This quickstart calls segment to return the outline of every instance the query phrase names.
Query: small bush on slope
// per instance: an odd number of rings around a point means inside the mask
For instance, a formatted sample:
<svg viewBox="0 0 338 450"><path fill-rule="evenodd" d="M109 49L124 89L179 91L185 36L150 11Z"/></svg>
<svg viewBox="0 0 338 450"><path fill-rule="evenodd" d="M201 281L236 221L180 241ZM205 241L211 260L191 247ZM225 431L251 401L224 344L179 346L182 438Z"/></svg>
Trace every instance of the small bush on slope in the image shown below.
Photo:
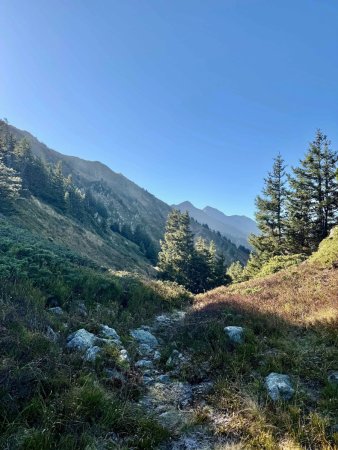
<svg viewBox="0 0 338 450"><path fill-rule="evenodd" d="M323 240L320 245L318 251L313 254L309 259L309 262L321 267L332 267L333 263L338 262L338 227L335 227L331 232L329 237Z"/></svg>

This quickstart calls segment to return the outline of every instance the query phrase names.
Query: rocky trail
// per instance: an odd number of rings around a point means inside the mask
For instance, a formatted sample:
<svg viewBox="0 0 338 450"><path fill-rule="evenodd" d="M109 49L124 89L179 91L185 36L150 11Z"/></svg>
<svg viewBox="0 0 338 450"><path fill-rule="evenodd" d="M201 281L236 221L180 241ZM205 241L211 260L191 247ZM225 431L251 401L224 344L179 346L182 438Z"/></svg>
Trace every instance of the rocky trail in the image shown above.
<svg viewBox="0 0 338 450"><path fill-rule="evenodd" d="M195 384L186 381L186 371L192 363L188 348L183 354L174 348L167 357L168 349L175 347L171 341L178 327L185 326L186 311L174 311L173 313L157 316L149 327L145 325L130 331L131 352L126 350L118 333L107 325L101 325L99 333L95 335L82 328L68 336L66 346L71 351L82 352L84 360L91 365L99 356L104 357L103 347L112 346L117 352L117 358L122 365L140 373L142 394L137 404L149 415L155 418L161 426L169 431L171 438L157 449L160 450L219 450L244 448L228 436L218 434L217 430L226 428L231 419L225 411L217 410L207 401L214 388L214 381L211 376L207 361L198 368L200 373L199 382ZM283 374L271 373L266 378L265 383L268 394L272 400L290 400L294 392L289 376ZM241 326L225 326L224 331L233 345L237 346L243 343L245 331ZM115 368L105 367L105 373L108 378L122 384L126 381L124 372ZM130 448L124 438L111 432L111 438L118 448Z"/></svg>

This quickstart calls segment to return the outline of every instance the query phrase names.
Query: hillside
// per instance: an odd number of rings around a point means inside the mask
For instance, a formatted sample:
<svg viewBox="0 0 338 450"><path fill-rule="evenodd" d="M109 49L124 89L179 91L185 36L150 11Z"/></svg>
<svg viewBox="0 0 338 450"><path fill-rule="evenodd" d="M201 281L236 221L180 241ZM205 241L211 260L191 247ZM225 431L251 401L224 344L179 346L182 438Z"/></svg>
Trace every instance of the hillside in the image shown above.
<svg viewBox="0 0 338 450"><path fill-rule="evenodd" d="M228 216L215 208L208 206L202 209L196 208L193 204L188 201L173 206L183 212L188 211L189 215L202 224L206 224L211 229L219 232L237 245L241 245L245 247L249 247L248 238L250 234L258 234L258 229L256 223L251 219L245 216L236 216L238 215Z"/></svg>
<svg viewBox="0 0 338 450"><path fill-rule="evenodd" d="M10 130L17 139L25 138L28 142L34 155L49 164L57 164L62 162L62 172L65 177L71 176L73 184L83 191L89 192L106 209L108 226L111 230L104 236L100 236L99 241L103 241L95 257L96 262L101 258L101 249L104 250L102 257L102 264L107 265L107 260L111 267L121 269L121 261L126 261L123 268L132 270L145 264L147 272L151 271L150 265L155 263L160 241L163 235L166 219L172 208L122 175L115 172L100 162L86 161L79 158L65 155L50 149L39 141L28 132L9 126ZM248 258L248 251L243 248L239 248L228 239L194 222L192 227L196 236L202 236L210 241L214 240L220 253L224 253L226 265L238 260L245 264ZM138 247L130 236L137 228L142 231L147 246L152 248L148 253L142 255ZM57 233L51 237L61 243L66 239L66 235L71 236L75 234L70 230L67 234L63 227L62 237ZM51 218L51 214L46 214L44 224L40 223L42 232L48 238L48 222ZM37 203L29 203L32 211L28 214L28 203L25 207L27 212L26 217L34 215ZM74 248L72 239L68 239L67 244L76 251L82 250L74 241ZM40 222L43 220L42 210L51 212L49 208L39 207ZM31 225L31 221L21 220L21 226ZM40 205L46 202L40 198ZM67 222L62 218L64 227ZM121 251L127 258L121 257ZM85 247L92 247L89 242ZM69 223L70 229L74 226ZM85 233L87 239L89 233Z"/></svg>
<svg viewBox="0 0 338 450"><path fill-rule="evenodd" d="M337 376L338 272L333 261L338 257L336 232L326 240L310 261L271 276L228 287L222 287L192 299L189 293L175 283L154 281L127 273L104 270L88 259L80 257L61 246L1 221L0 225L1 337L0 446L9 450L157 449L161 450L196 449L335 450L338 444L337 424L338 398ZM272 373L286 374L292 386L289 400L271 400L265 385L265 377ZM235 341L224 331L227 326L244 327L240 340ZM327 262L327 247L335 250Z"/></svg>

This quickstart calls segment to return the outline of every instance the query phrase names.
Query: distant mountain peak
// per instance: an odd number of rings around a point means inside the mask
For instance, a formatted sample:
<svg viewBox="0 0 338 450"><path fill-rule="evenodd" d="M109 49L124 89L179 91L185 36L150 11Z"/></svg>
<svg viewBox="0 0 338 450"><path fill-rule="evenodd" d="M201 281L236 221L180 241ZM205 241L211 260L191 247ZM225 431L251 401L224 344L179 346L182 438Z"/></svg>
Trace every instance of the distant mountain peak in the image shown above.
<svg viewBox="0 0 338 450"><path fill-rule="evenodd" d="M237 245L243 245L249 248L248 239L249 235L252 234L258 233L257 225L252 219L244 215L227 215L216 208L210 206L206 206L202 209L198 209L189 201L185 201L177 205L172 205L176 208L182 211L188 211L191 217L203 224L207 224L211 230L218 231Z"/></svg>

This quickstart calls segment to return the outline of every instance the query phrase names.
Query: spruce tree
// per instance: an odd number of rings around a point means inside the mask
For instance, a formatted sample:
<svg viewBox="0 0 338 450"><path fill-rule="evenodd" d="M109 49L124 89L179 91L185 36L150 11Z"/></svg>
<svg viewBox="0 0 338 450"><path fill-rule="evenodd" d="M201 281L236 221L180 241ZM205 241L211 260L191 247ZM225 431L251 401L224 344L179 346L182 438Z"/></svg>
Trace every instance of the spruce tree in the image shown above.
<svg viewBox="0 0 338 450"><path fill-rule="evenodd" d="M286 177L284 160L280 154L274 160L272 171L268 173L268 177L264 181L264 186L262 192L262 196L257 196L256 201L256 218L257 224L261 232L260 236L251 236L250 241L258 254L263 252L271 256L283 254L285 250L285 205L287 192L286 187Z"/></svg>
<svg viewBox="0 0 338 450"><path fill-rule="evenodd" d="M287 225L288 235L288 243L289 251L293 253L310 253L316 249L321 241L327 236L331 228L337 223L338 213L338 183L336 178L338 157L338 153L330 149L330 143L325 135L318 129L315 139L311 142L307 153L304 159L300 161L300 166L293 169L293 175L289 177L290 191L288 202L288 221Z"/></svg>
<svg viewBox="0 0 338 450"><path fill-rule="evenodd" d="M194 270L195 252L193 239L193 235L190 229L190 221L188 213L182 213L174 209L168 216L163 242L161 240L161 250L159 254L159 258L158 267L163 278L178 282L189 289L194 290L193 275Z"/></svg>

